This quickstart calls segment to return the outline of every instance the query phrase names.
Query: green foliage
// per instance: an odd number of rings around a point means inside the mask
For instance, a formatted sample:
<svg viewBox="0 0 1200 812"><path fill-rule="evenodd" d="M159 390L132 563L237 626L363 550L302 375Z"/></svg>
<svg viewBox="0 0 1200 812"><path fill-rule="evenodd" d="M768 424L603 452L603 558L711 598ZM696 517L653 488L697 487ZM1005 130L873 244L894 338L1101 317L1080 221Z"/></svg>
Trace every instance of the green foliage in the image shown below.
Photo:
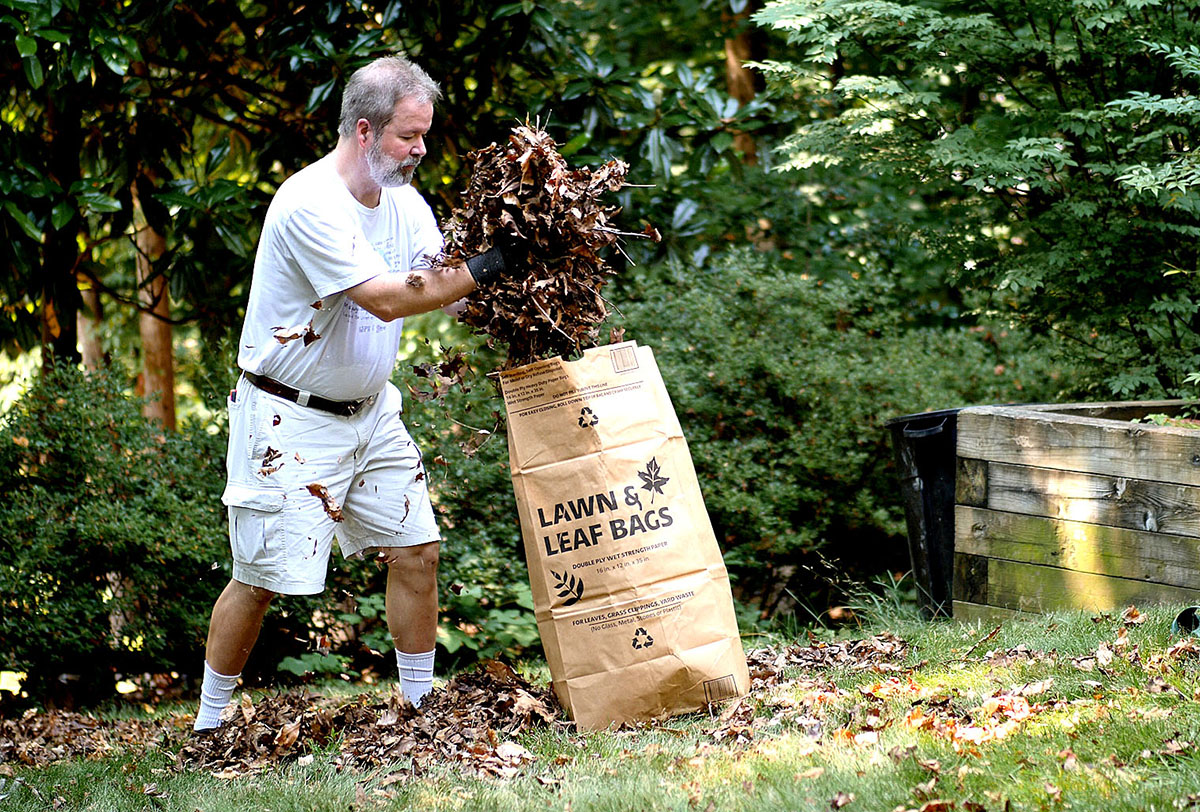
<svg viewBox="0 0 1200 812"><path fill-rule="evenodd" d="M638 302L622 306L629 337L653 347L687 436L710 515L743 597L773 611L787 588L806 599L818 588L819 563L825 555L861 578L890 566L907 570L903 523L886 421L901 415L980 403L1054 399L1063 385L1040 344L1018 330L960 322L944 328L908 321L901 307L903 292L887 277L870 281L824 281L791 272L785 265L742 250L703 270L680 265Z"/></svg>
<svg viewBox="0 0 1200 812"><path fill-rule="evenodd" d="M1088 365L1088 380L1101 394L1127 397L1179 393L1183 377L1200 363L1196 235L1200 235L1200 177L1194 162L1198 54L1193 43L1200 32L1194 8L1155 2L1080 3L1046 0L1031 3L891 2L880 0L777 0L758 13L755 21L784 33L797 51L794 62L775 61L763 65L778 91L816 102L812 115L781 147L789 169L837 166L849 175L910 189L912 207L898 216L931 261L949 268L952 282L987 294L980 306L1069 338L1063 348ZM874 194L860 187L851 194L868 202Z"/></svg>
<svg viewBox="0 0 1200 812"><path fill-rule="evenodd" d="M289 673L297 677L305 678L315 675L345 675L349 677L355 677L359 675L349 667L349 658L343 655L315 652L307 652L298 656L291 656L283 658L276 666L279 671Z"/></svg>
<svg viewBox="0 0 1200 812"><path fill-rule="evenodd" d="M81 700L109 694L116 674L168 671L196 658L203 645L210 608L228 576L224 515L219 500L223 479L223 436L196 425L171 434L140 416L140 402L123 394L122 382L109 373L86 374L62 365L36 381L0 425L0 488L6 494L0 509L0 659L3 669L28 672L25 689L34 697L66 692Z"/></svg>

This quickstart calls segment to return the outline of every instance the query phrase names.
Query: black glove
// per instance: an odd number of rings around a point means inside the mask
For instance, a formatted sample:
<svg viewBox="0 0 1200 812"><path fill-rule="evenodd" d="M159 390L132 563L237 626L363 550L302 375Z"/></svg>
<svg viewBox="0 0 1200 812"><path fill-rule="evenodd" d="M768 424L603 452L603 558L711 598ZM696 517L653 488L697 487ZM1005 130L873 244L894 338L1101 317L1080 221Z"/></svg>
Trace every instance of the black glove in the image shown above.
<svg viewBox="0 0 1200 812"><path fill-rule="evenodd" d="M493 247L484 253L467 259L465 264L475 280L477 286L481 287L495 283L500 277L521 278L531 272L528 261L528 244L523 238L505 231L498 231L493 236Z"/></svg>

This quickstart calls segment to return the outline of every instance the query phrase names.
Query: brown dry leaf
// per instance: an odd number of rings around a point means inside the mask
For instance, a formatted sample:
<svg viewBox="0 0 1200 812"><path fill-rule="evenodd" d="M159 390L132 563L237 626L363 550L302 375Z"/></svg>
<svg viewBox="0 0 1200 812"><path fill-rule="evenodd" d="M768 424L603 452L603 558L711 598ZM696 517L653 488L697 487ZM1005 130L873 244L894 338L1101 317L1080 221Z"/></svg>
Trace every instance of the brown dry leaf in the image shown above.
<svg viewBox="0 0 1200 812"><path fill-rule="evenodd" d="M1131 605L1126 608L1122 614L1122 622L1128 625L1137 625L1145 622L1147 618L1136 606Z"/></svg>
<svg viewBox="0 0 1200 812"><path fill-rule="evenodd" d="M275 737L274 742L277 754L291 747L298 740L301 724L301 718L296 718L293 722L286 724L281 728Z"/></svg>
<svg viewBox="0 0 1200 812"><path fill-rule="evenodd" d="M240 700L240 708L242 717L245 723L249 724L253 721L256 712L251 697L246 693L242 693Z"/></svg>
<svg viewBox="0 0 1200 812"><path fill-rule="evenodd" d="M1200 654L1200 650L1194 637L1186 637L1179 640L1166 650L1165 655L1168 658L1173 658L1194 657Z"/></svg>
<svg viewBox="0 0 1200 812"><path fill-rule="evenodd" d="M923 804L918 810L918 812L947 812L956 808L956 802L952 800L938 799L933 799Z"/></svg>
<svg viewBox="0 0 1200 812"><path fill-rule="evenodd" d="M1050 689L1054 683L1054 677L1049 677L1045 679L1027 684L1016 690L1017 694L1024 697L1036 696L1044 693Z"/></svg>
<svg viewBox="0 0 1200 812"><path fill-rule="evenodd" d="M306 486L308 491L322 501L323 508L330 518L335 522L340 522L344 521L344 515L340 506L333 498L329 492L327 486L320 482L315 482Z"/></svg>
<svg viewBox="0 0 1200 812"><path fill-rule="evenodd" d="M835 810L843 808L854 801L856 797L854 793L849 793L838 791L830 801L830 807Z"/></svg>
<svg viewBox="0 0 1200 812"><path fill-rule="evenodd" d="M912 794L919 800L929 800L935 793L935 788L939 777L935 775L927 781L916 785L912 789Z"/></svg>
<svg viewBox="0 0 1200 812"><path fill-rule="evenodd" d="M1093 655L1089 657L1072 658L1072 664L1079 670L1087 672L1091 672L1095 669L1096 659Z"/></svg>
<svg viewBox="0 0 1200 812"><path fill-rule="evenodd" d="M1174 686L1169 683L1161 676L1153 676L1147 686L1148 692L1153 694L1162 693L1170 693L1179 691Z"/></svg>
<svg viewBox="0 0 1200 812"><path fill-rule="evenodd" d="M815 766L795 774L795 779L799 780L812 779L818 778L825 772L825 768L817 766Z"/></svg>
<svg viewBox="0 0 1200 812"><path fill-rule="evenodd" d="M1113 657L1113 653L1107 643L1102 641L1098 646L1095 655L1096 663L1101 667L1106 667L1111 664Z"/></svg>
<svg viewBox="0 0 1200 812"><path fill-rule="evenodd" d="M1171 738L1164 742L1164 748L1158 752L1162 755L1173 756L1182 754L1192 749L1192 743L1188 741L1181 741L1175 738Z"/></svg>

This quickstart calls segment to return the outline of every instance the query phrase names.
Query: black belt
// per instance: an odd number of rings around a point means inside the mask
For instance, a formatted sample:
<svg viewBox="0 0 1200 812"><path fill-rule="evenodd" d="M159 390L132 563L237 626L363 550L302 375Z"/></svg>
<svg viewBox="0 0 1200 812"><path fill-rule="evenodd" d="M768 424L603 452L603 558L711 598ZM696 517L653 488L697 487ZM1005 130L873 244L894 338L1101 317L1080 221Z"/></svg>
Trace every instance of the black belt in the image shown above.
<svg viewBox="0 0 1200 812"><path fill-rule="evenodd" d="M374 396L352 401L333 401L320 396L299 390L273 379L248 372L242 372L247 380L256 387L268 393L305 406L321 410L342 416L352 416L370 401L374 399Z"/></svg>

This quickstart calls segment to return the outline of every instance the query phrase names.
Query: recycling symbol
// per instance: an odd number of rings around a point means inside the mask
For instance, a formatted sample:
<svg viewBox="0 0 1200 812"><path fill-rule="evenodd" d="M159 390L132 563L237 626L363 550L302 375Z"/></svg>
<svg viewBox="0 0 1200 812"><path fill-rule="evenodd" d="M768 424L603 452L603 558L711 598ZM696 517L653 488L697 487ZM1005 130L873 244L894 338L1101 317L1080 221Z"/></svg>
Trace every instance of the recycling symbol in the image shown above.
<svg viewBox="0 0 1200 812"><path fill-rule="evenodd" d="M599 423L599 419L589 407L582 407L578 420L578 424L581 428L585 428L597 425Z"/></svg>
<svg viewBox="0 0 1200 812"><path fill-rule="evenodd" d="M635 649L645 649L651 647L654 643L653 639L645 628L640 627L635 631L631 646Z"/></svg>

